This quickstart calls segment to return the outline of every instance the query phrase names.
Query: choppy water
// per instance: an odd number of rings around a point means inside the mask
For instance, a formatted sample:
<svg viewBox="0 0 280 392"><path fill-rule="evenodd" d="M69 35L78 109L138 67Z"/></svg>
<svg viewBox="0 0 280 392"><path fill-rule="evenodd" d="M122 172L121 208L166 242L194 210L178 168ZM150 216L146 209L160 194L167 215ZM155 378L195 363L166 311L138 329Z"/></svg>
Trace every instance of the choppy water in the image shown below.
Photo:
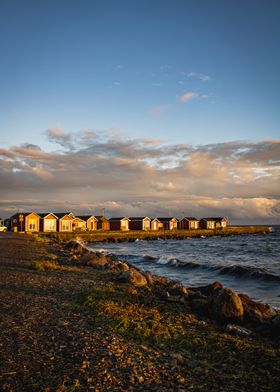
<svg viewBox="0 0 280 392"><path fill-rule="evenodd" d="M268 234L207 238L192 238L184 240L172 240L140 241L125 243L117 243L87 244L92 249L115 254L144 270L177 280L188 286L204 285L217 280L221 281L224 286L234 288L238 293L246 293L256 300L268 303L274 306L280 307L280 226L273 228L272 232Z"/></svg>

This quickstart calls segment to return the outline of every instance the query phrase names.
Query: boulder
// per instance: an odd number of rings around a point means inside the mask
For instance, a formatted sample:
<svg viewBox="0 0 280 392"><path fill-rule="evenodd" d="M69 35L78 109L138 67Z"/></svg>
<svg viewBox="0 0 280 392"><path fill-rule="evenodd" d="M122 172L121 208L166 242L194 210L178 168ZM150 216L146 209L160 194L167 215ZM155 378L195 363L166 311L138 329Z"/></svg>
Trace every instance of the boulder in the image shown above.
<svg viewBox="0 0 280 392"><path fill-rule="evenodd" d="M99 269L104 269L108 264L108 258L103 254L98 252L94 253L90 252L89 253L81 257L79 261L80 264L93 267Z"/></svg>
<svg viewBox="0 0 280 392"><path fill-rule="evenodd" d="M70 240L66 245L66 249L70 250L73 253L79 253L84 254L89 252L83 245L75 240Z"/></svg>
<svg viewBox="0 0 280 392"><path fill-rule="evenodd" d="M172 286L167 288L168 293L172 296L182 296L186 298L187 297L190 295L190 291L185 287L182 285L178 283L177 283Z"/></svg>
<svg viewBox="0 0 280 392"><path fill-rule="evenodd" d="M115 261L111 261L108 266L110 270L118 272L123 272L129 270L129 266L124 262L120 260L113 260Z"/></svg>
<svg viewBox="0 0 280 392"><path fill-rule="evenodd" d="M227 321L235 319L239 319L243 316L244 312L243 306L241 300L236 292L229 288L223 288L225 289L218 290L217 294L210 297L209 301L209 311L213 313L214 317L222 321Z"/></svg>
<svg viewBox="0 0 280 392"><path fill-rule="evenodd" d="M269 319L277 314L277 311L267 304L263 304L252 300L248 295L244 294L239 294L240 299L241 299L244 311L244 317L245 321L251 323L255 323L264 320Z"/></svg>
<svg viewBox="0 0 280 392"><path fill-rule="evenodd" d="M195 287L191 287L191 291L193 292L197 292L198 291L202 294L206 296L213 295L217 290L221 290L223 288L222 284L218 281L216 281L212 284L211 284L204 286Z"/></svg>
<svg viewBox="0 0 280 392"><path fill-rule="evenodd" d="M119 281L124 283L128 283L132 284L136 286L145 286L149 283L148 282L145 276L140 272L132 268L128 270L121 273L118 278Z"/></svg>

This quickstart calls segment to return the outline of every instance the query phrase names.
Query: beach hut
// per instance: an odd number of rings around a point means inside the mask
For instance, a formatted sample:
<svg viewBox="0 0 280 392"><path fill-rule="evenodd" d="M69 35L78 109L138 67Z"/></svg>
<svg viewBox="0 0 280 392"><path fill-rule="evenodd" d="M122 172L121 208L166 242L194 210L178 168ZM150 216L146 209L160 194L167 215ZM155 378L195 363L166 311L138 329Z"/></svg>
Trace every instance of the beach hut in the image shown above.
<svg viewBox="0 0 280 392"><path fill-rule="evenodd" d="M40 228L40 216L34 212L24 212L15 214L10 218L11 222L11 228L13 231L24 232L39 232Z"/></svg>
<svg viewBox="0 0 280 392"><path fill-rule="evenodd" d="M151 229L151 219L147 217L129 217L130 223L129 221L129 226L130 230L140 230L147 231Z"/></svg>
<svg viewBox="0 0 280 392"><path fill-rule="evenodd" d="M56 232L57 230L57 226L58 218L55 214L51 213L38 213L38 214L40 217L40 231L45 232Z"/></svg>
<svg viewBox="0 0 280 392"><path fill-rule="evenodd" d="M180 229L184 230L188 230L199 229L199 220L193 217L184 217L180 222Z"/></svg>
<svg viewBox="0 0 280 392"><path fill-rule="evenodd" d="M66 213L62 212L64 213L54 213L54 215L58 217L57 231L62 232L72 232L72 222L74 218L74 214L72 213Z"/></svg>
<svg viewBox="0 0 280 392"><path fill-rule="evenodd" d="M85 228L88 231L92 231L97 230L97 224L98 220L95 216L91 215L80 215L75 217L78 218L85 222L86 223Z"/></svg>
<svg viewBox="0 0 280 392"><path fill-rule="evenodd" d="M76 216L72 221L72 230L75 231L85 231L87 228L87 224L86 220L85 220L81 217Z"/></svg>
<svg viewBox="0 0 280 392"><path fill-rule="evenodd" d="M163 229L163 224L156 218L151 218L151 230L155 231Z"/></svg>
<svg viewBox="0 0 280 392"><path fill-rule="evenodd" d="M169 217L158 217L157 220L162 224L162 228L165 230L176 230L178 227L178 219Z"/></svg>
<svg viewBox="0 0 280 392"><path fill-rule="evenodd" d="M100 216L95 216L95 217L97 220L97 230L101 230L105 231L110 230L110 224L109 220L104 216L102 215Z"/></svg>
<svg viewBox="0 0 280 392"><path fill-rule="evenodd" d="M202 229L215 229L216 227L216 223L215 218L203 218L201 219L200 219L199 223L199 227Z"/></svg>
<svg viewBox="0 0 280 392"><path fill-rule="evenodd" d="M200 228L205 229L221 229L227 226L228 224L228 218L224 217L210 217L206 218L201 218L199 224Z"/></svg>
<svg viewBox="0 0 280 392"><path fill-rule="evenodd" d="M111 218L109 219L110 225L110 230L129 230L129 226L130 220L128 217L117 217L115 218Z"/></svg>

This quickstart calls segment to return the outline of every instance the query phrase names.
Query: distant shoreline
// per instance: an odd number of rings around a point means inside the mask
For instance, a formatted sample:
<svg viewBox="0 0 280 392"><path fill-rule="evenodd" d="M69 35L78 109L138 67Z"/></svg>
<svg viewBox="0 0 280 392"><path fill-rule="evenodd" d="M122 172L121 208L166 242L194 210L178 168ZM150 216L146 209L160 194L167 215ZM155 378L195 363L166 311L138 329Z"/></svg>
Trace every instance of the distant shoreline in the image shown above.
<svg viewBox="0 0 280 392"><path fill-rule="evenodd" d="M82 231L67 233L38 233L39 236L46 237L56 238L60 240L67 240L80 237L83 240L89 242L124 242L135 241L136 239L147 240L167 239L174 240L181 240L194 237L196 238L213 237L219 237L236 235L259 234L266 234L271 232L270 226L266 225L256 225L252 226L233 226L220 229L214 229L178 230L141 231L95 231L90 233Z"/></svg>

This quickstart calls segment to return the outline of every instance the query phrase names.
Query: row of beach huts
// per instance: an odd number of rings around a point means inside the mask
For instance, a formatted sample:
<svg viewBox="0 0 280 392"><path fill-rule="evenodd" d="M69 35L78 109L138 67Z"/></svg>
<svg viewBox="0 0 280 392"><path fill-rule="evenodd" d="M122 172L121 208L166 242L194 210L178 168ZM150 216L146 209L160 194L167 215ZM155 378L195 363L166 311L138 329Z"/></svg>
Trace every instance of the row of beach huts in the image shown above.
<svg viewBox="0 0 280 392"><path fill-rule="evenodd" d="M216 217L196 219L195 217L183 217L180 219L173 217L159 217L155 218L145 217L113 217L109 219L102 215L98 216L90 215L76 215L72 212L48 213L22 212L15 214L9 218L4 220L4 224L9 231L20 232L64 232L85 231L90 232L98 230L106 231L133 230L141 231L176 230L216 229L222 229L228 225L228 219L225 217Z"/></svg>

